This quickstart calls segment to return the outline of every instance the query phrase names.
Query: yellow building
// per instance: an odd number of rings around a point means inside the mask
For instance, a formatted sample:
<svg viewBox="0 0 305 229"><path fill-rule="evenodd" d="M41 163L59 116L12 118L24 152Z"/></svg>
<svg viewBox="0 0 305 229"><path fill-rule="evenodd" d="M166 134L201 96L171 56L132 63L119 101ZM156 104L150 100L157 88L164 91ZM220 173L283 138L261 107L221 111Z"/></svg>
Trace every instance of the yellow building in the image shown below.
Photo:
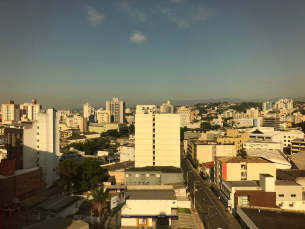
<svg viewBox="0 0 305 229"><path fill-rule="evenodd" d="M242 151L243 142L248 141L249 141L249 132L244 132L240 131L237 129L227 129L226 136L218 137L216 138L216 142L219 143L232 143L236 145L236 153L238 153Z"/></svg>
<svg viewBox="0 0 305 229"><path fill-rule="evenodd" d="M123 129L123 130L127 130L128 129L127 124L123 123L90 123L89 128L89 132L92 132L101 133L105 132L109 130L115 130L119 131Z"/></svg>

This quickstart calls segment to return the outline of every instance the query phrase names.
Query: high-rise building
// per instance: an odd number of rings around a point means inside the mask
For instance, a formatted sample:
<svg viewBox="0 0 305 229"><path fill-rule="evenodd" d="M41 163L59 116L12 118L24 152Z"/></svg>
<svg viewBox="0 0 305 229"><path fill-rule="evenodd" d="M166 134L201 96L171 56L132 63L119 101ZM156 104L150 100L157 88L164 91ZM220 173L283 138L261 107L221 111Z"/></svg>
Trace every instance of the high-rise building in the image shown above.
<svg viewBox="0 0 305 229"><path fill-rule="evenodd" d="M8 124L20 121L20 109L19 105L15 104L13 100L8 101L8 104L2 104L2 110L1 108L2 114L2 124Z"/></svg>
<svg viewBox="0 0 305 229"><path fill-rule="evenodd" d="M246 110L247 117L252 118L257 118L259 113L258 108L251 108Z"/></svg>
<svg viewBox="0 0 305 229"><path fill-rule="evenodd" d="M160 113L174 113L174 105L173 107L170 103L170 101L166 101L168 102L163 104L160 106Z"/></svg>
<svg viewBox="0 0 305 229"><path fill-rule="evenodd" d="M110 123L110 111L108 110L103 110L103 108L101 108L95 112L95 121L97 121L99 123Z"/></svg>
<svg viewBox="0 0 305 229"><path fill-rule="evenodd" d="M67 127L71 128L75 128L80 130L80 132L86 132L87 128L86 122L86 118L85 118L80 115L73 115L66 118L66 123Z"/></svg>
<svg viewBox="0 0 305 229"><path fill-rule="evenodd" d="M124 122L125 110L125 102L123 101L119 101L119 99L114 97L112 101L106 101L106 110L109 110L110 112L110 122L118 122L122 123Z"/></svg>
<svg viewBox="0 0 305 229"><path fill-rule="evenodd" d="M86 118L86 119L88 122L90 118L91 120L93 116L94 118L94 108L89 105L89 103L87 103L83 105L83 117Z"/></svg>
<svg viewBox="0 0 305 229"><path fill-rule="evenodd" d="M135 167L156 166L169 166L180 167L180 117L178 114L162 113L164 114L156 113L156 109L155 105L138 105L137 108L135 118Z"/></svg>
<svg viewBox="0 0 305 229"><path fill-rule="evenodd" d="M274 107L274 109L283 109L283 108L288 110L292 110L293 108L293 101L292 99L288 99L284 98L286 99L280 99L279 101L275 102Z"/></svg>
<svg viewBox="0 0 305 229"><path fill-rule="evenodd" d="M43 179L46 183L47 187L53 184L53 183L58 177L56 170L59 160L60 153L59 138L60 138L59 131L59 115L55 109L49 109L46 111L41 111L37 117L37 121L32 122L28 122L12 125L8 125L6 129L7 135L7 159L16 159L15 166L16 170L24 169L28 169L36 167L42 167L42 173Z"/></svg>
<svg viewBox="0 0 305 229"><path fill-rule="evenodd" d="M180 117L180 127L184 127L187 126L185 127L189 126L190 122L190 110L187 108L183 106L184 107L182 107L178 109L178 113Z"/></svg>
<svg viewBox="0 0 305 229"><path fill-rule="evenodd" d="M273 109L273 102L272 102L267 101L263 103L262 106L262 111L268 111Z"/></svg>
<svg viewBox="0 0 305 229"><path fill-rule="evenodd" d="M28 103L20 104L20 112L21 120L24 121L33 121L37 120L38 113L39 113L41 109L41 105L36 103L36 99L32 100L32 103Z"/></svg>

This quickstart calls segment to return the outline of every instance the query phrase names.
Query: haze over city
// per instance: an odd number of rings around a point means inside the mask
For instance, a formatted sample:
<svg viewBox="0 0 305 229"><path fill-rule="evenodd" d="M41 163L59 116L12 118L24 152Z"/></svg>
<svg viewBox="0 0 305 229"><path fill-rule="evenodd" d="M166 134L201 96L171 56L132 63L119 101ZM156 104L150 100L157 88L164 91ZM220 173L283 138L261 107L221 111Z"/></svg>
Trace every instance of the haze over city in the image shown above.
<svg viewBox="0 0 305 229"><path fill-rule="evenodd" d="M305 30L304 32L305 13L305 1L260 1L199 1L173 0L151 1L40 1L36 0L20 1L8 1L0 0L0 64L1 70L0 103L6 103L11 99L21 103L37 99L45 108L52 107L59 109L81 108L84 103L88 102L95 107L104 106L105 101L115 97L124 98L128 106L161 102L168 100L195 100L229 98L237 98L243 100L302 97L304 84Z"/></svg>

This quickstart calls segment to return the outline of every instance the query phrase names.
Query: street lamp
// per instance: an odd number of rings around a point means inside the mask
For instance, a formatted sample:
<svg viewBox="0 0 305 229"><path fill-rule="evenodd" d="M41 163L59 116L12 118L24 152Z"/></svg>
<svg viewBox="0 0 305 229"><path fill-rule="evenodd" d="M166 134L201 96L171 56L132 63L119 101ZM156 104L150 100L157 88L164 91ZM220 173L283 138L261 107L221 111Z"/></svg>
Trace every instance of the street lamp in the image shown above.
<svg viewBox="0 0 305 229"><path fill-rule="evenodd" d="M194 181L194 209L195 207L195 197L196 187L195 189L196 184L200 184L200 181Z"/></svg>

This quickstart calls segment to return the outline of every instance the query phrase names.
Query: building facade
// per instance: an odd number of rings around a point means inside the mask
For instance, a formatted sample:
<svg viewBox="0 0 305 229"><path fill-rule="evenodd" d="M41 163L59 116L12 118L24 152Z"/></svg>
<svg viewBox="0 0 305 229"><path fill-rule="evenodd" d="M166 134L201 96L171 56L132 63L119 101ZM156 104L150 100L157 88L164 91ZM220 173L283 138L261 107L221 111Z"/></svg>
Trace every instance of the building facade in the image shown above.
<svg viewBox="0 0 305 229"><path fill-rule="evenodd" d="M119 101L119 99L114 97L112 101L106 101L106 110L109 110L110 112L110 122L124 123L125 111L125 102L123 101Z"/></svg>

